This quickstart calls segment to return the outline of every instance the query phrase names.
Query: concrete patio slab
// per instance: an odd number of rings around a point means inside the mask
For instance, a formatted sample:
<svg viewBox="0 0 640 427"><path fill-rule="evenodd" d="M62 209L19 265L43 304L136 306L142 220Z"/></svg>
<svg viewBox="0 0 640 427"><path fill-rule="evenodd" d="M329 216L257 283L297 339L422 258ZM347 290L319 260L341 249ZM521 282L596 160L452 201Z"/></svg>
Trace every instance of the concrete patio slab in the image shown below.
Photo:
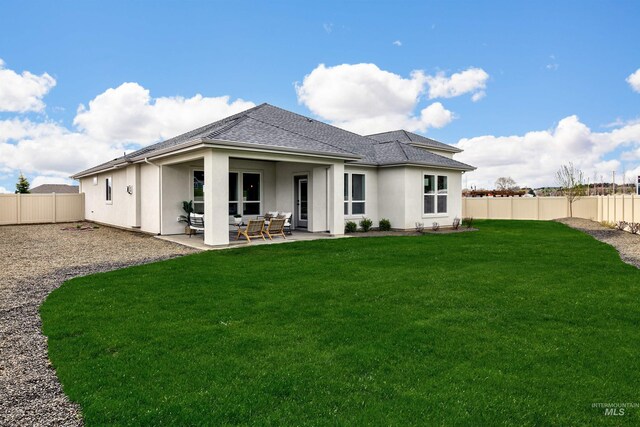
<svg viewBox="0 0 640 427"><path fill-rule="evenodd" d="M230 232L229 245L210 246L204 244L204 238L202 234L190 236L184 234L155 236L156 238L167 241L183 245L192 248L200 250L217 250L242 247L260 245L279 244L300 241L306 241L326 239L348 238L352 236L343 235L337 236L326 233L316 233L301 231L294 231L291 235L287 235L285 240L281 237L274 237L273 240L266 239L266 241L259 238L252 238L250 242L241 236L240 240L236 240L237 232Z"/></svg>

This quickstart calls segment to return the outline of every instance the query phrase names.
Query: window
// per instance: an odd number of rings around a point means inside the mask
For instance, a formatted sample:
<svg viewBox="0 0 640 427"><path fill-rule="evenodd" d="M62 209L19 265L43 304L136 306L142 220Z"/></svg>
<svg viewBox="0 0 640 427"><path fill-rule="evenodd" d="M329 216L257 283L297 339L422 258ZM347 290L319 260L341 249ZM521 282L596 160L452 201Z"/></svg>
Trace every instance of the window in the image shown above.
<svg viewBox="0 0 640 427"><path fill-rule="evenodd" d="M353 215L365 213L365 174L352 174L352 205L351 207Z"/></svg>
<svg viewBox="0 0 640 427"><path fill-rule="evenodd" d="M447 208L448 182L448 178L444 176L429 175L425 174L423 177L423 198L424 196L423 212L424 214L447 213Z"/></svg>
<svg viewBox="0 0 640 427"><path fill-rule="evenodd" d="M448 184L446 176L438 176L437 183L437 213L447 213L447 204Z"/></svg>
<svg viewBox="0 0 640 427"><path fill-rule="evenodd" d="M238 209L238 173L232 171L229 175L229 210L228 214L231 216L238 214L239 210Z"/></svg>
<svg viewBox="0 0 640 427"><path fill-rule="evenodd" d="M229 172L229 189L228 214L231 216L238 214L247 215L259 215L261 210L261 173L235 172ZM194 211L197 213L204 213L204 171L194 171L193 176L193 199ZM242 193L239 192L242 188Z"/></svg>
<svg viewBox="0 0 640 427"><path fill-rule="evenodd" d="M204 171L193 171L193 206L194 212L200 214L204 214Z"/></svg>
<svg viewBox="0 0 640 427"><path fill-rule="evenodd" d="M365 174L352 174L344 173L344 215L361 215L365 214L366 201L365 178ZM349 180L349 175L351 176L351 180ZM350 187L351 192L349 189L349 183Z"/></svg>
<svg viewBox="0 0 640 427"><path fill-rule="evenodd" d="M112 179L113 178L109 177L105 179L105 198L106 202L112 202Z"/></svg>
<svg viewBox="0 0 640 427"><path fill-rule="evenodd" d="M344 177L344 215L348 215L349 213L349 174L345 172Z"/></svg>
<svg viewBox="0 0 640 427"><path fill-rule="evenodd" d="M243 202L243 215L259 215L260 213L261 190L260 189L260 173L243 173L242 176Z"/></svg>

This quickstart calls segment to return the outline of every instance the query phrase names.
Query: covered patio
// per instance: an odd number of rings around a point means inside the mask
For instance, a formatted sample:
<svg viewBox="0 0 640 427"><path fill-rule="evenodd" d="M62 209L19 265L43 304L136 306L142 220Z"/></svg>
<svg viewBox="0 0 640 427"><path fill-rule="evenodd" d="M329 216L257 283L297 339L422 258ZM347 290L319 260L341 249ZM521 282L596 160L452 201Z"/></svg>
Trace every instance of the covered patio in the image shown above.
<svg viewBox="0 0 640 427"><path fill-rule="evenodd" d="M205 148L196 152L168 158L164 161L156 163L160 170L161 236L170 236L178 240L196 240L185 235L185 224L178 221L180 215L184 215L181 202L192 200L195 213L204 214L205 229L201 244L211 246L225 246L234 244L237 228L234 224L234 215L240 215L243 223L269 212L277 211L291 213L291 223L295 240L304 239L296 236L343 235L344 220L343 207L344 159L325 155L294 155L286 153L210 148Z"/></svg>

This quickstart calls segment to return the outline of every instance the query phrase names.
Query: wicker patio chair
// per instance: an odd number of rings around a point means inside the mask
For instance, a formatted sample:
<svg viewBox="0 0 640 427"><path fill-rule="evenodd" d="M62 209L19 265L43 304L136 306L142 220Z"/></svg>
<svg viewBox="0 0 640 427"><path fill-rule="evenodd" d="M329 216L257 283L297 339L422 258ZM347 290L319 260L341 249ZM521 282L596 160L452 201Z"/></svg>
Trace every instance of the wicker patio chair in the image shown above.
<svg viewBox="0 0 640 427"><path fill-rule="evenodd" d="M264 236L263 231L265 220L249 220L247 226L243 229L239 227L238 234L236 240L240 240L239 239L241 235L245 237L251 243L251 237L260 237L264 240L266 240Z"/></svg>
<svg viewBox="0 0 640 427"><path fill-rule="evenodd" d="M284 226L284 232L287 234L292 235L291 228L291 221L292 213L290 212L282 212L276 217L282 219L286 220L285 221Z"/></svg>
<svg viewBox="0 0 640 427"><path fill-rule="evenodd" d="M192 230L194 235L199 231L204 232L205 228L204 223L204 214L190 213L189 216L189 223L188 225L191 232ZM188 237L191 237L192 233L190 232Z"/></svg>
<svg viewBox="0 0 640 427"><path fill-rule="evenodd" d="M268 226L263 232L268 236L271 241L272 237L280 235L285 239L286 239L284 232L285 219L281 218L272 218Z"/></svg>

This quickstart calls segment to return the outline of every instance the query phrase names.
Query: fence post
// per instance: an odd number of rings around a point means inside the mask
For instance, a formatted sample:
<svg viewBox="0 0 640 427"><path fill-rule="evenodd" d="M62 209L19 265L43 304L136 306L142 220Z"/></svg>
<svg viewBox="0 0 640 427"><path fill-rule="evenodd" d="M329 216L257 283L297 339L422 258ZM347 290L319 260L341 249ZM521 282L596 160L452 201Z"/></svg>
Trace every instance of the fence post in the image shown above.
<svg viewBox="0 0 640 427"><path fill-rule="evenodd" d="M626 220L625 219L625 196L623 192L622 197L622 221Z"/></svg>
<svg viewBox="0 0 640 427"><path fill-rule="evenodd" d="M536 220L540 220L540 197L538 196L536 196Z"/></svg>
<svg viewBox="0 0 640 427"><path fill-rule="evenodd" d="M56 193L54 193L56 192L52 193L52 205L53 209L52 216L52 222L55 223L56 223Z"/></svg>
<svg viewBox="0 0 640 427"><path fill-rule="evenodd" d="M510 198L510 219L512 220L514 219L513 212L513 208L514 198L512 195Z"/></svg>
<svg viewBox="0 0 640 427"><path fill-rule="evenodd" d="M17 204L16 202L17 208L17 224L21 224L21 194L19 193L17 193Z"/></svg>
<svg viewBox="0 0 640 427"><path fill-rule="evenodd" d="M486 214L485 218L488 219L489 219L489 197L485 196L486 204Z"/></svg>

